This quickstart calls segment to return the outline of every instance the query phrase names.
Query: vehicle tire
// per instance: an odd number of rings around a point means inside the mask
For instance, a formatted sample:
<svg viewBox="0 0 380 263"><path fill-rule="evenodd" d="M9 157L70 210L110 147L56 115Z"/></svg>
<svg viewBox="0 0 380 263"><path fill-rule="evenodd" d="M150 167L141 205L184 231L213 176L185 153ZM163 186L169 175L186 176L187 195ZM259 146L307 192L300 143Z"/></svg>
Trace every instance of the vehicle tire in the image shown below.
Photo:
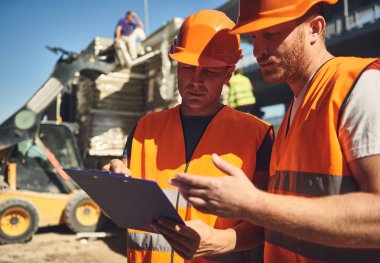
<svg viewBox="0 0 380 263"><path fill-rule="evenodd" d="M31 240L34 234L38 228L38 223L39 219L37 210L34 205L27 201L22 199L13 198L7 199L0 202L0 244L23 243Z"/></svg>
<svg viewBox="0 0 380 263"><path fill-rule="evenodd" d="M105 224L106 220L99 207L85 192L80 191L72 196L67 205L64 212L64 218L67 225L69 229L76 233L81 232L94 232L98 230Z"/></svg>

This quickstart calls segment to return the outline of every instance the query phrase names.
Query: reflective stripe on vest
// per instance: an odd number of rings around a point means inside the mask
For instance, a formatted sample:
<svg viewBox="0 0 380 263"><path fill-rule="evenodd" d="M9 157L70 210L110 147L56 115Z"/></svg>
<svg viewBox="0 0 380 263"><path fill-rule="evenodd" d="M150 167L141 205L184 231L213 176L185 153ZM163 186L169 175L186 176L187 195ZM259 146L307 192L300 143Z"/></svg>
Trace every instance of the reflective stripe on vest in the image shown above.
<svg viewBox="0 0 380 263"><path fill-rule="evenodd" d="M289 171L276 171L274 176L270 177L268 189L269 192L278 193L290 193L295 195L310 196L321 196L342 194L351 192L355 192L359 190L357 183L352 176L340 176L323 174Z"/></svg>
<svg viewBox="0 0 380 263"><path fill-rule="evenodd" d="M185 208L187 207L187 203L186 199L184 199L182 195L180 195L177 189L162 189L165 194L173 206L179 208ZM177 198L179 198L178 205L177 207Z"/></svg>
<svg viewBox="0 0 380 263"><path fill-rule="evenodd" d="M129 249L144 250L150 251L167 252L171 252L171 246L162 235L157 234L153 233L128 233L128 245ZM231 253L207 257L207 259L214 261L221 262L229 263L242 262L250 262L255 260L256 254L256 249L251 250Z"/></svg>
<svg viewBox="0 0 380 263"><path fill-rule="evenodd" d="M169 252L171 251L171 247L170 245L162 235L154 233L143 232L141 233L137 232L135 233L128 233L128 248L132 249L154 251Z"/></svg>
<svg viewBox="0 0 380 263"><path fill-rule="evenodd" d="M355 262L359 263L368 262L372 262L376 263L380 262L380 255L379 250L371 249L356 249L338 248L330 247L312 243L279 233L271 230L267 230L265 236L266 242L281 247L298 254L302 255L303 257L310 258L314 260L318 260L326 262Z"/></svg>
<svg viewBox="0 0 380 263"><path fill-rule="evenodd" d="M127 242L129 250L130 249L161 252L171 252L171 246L162 235L157 234L153 233L128 233L128 240ZM246 262L255 262L256 256L256 249L250 249L252 250L230 253L206 257L205 262L208 260L225 263ZM199 261L201 259L196 259Z"/></svg>

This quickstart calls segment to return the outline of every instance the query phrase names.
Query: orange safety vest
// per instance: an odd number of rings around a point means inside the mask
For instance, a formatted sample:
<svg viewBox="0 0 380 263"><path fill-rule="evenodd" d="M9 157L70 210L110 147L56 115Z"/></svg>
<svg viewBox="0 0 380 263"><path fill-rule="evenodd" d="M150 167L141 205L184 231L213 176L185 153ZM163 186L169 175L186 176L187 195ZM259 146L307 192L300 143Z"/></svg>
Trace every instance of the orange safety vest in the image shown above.
<svg viewBox="0 0 380 263"><path fill-rule="evenodd" d="M130 164L131 172L134 177L148 179L157 181L160 186L171 201L174 207L178 206L178 212L184 220L200 220L219 229L225 229L233 226L241 221L223 219L209 214L202 213L189 206L184 198L178 194L177 188L168 184L168 180L174 177L177 172L187 171L188 173L220 177L224 174L213 165L211 154L216 153L224 159L241 168L252 181L256 165L256 154L271 126L251 115L242 113L228 107L223 107L213 118L208 125L197 146L189 163L186 163L185 145L179 108L178 106L171 109L150 114L140 119L135 131L132 143L132 150ZM165 239L159 234L143 232L130 229L128 240L128 262L171 262L172 249ZM179 255L173 252L174 262L185 262ZM187 261L188 262L217 262L201 258ZM244 262L240 260L233 259L229 262Z"/></svg>
<svg viewBox="0 0 380 263"><path fill-rule="evenodd" d="M278 132L273 148L270 169L270 179L268 191L277 194L302 196L307 197L318 197L359 191L358 186L348 167L348 164L342 152L338 136L340 120L347 99L361 73L370 67L380 68L380 60L370 59L340 57L329 60L319 69L311 81L310 86L299 108L294 116L293 122L287 133L287 126L289 122L290 108L287 113ZM266 230L264 259L265 263L292 262L308 263L325 262L380 262L380 250L336 248L317 244L298 239L272 230Z"/></svg>

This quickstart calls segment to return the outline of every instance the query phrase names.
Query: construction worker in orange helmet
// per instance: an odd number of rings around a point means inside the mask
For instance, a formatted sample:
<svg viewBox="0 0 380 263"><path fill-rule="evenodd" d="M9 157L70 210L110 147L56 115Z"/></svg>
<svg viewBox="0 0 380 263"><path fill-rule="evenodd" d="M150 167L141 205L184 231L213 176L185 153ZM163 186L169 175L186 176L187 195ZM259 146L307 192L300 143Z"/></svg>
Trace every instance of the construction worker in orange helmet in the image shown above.
<svg viewBox="0 0 380 263"><path fill-rule="evenodd" d="M247 180L244 172L215 155L213 159L216 166L229 176L216 178L180 173L171 182L197 210L223 217L246 220L265 228L264 261L269 263L280 262L380 262L380 138L378 134L380 130L380 62L379 58L335 57L327 51L325 43L326 21L322 15L325 4L335 4L336 0L289 0L285 1L265 0L240 0L238 21L231 34L249 33L252 38L255 56L263 79L271 83L286 82L295 95L278 131L271 158L268 192L259 190Z"/></svg>
<svg viewBox="0 0 380 263"><path fill-rule="evenodd" d="M177 37L172 46L169 54L172 59L180 63L184 63L189 65L207 67L221 67L234 66L242 58L242 51L240 47L240 37L236 35L235 36L228 33L235 24L223 13L215 10L205 10L187 18L182 25Z"/></svg>
<svg viewBox="0 0 380 263"><path fill-rule="evenodd" d="M201 173L210 176L219 177L223 176L223 172L215 168L211 160L211 153L217 153L225 160L232 163L243 170L247 176L247 180L263 190L267 189L269 162L272 144L272 129L270 125L250 115L245 114L221 104L219 99L223 85L228 83L237 62L241 59L240 36L229 34L230 29L235 25L223 12L212 10L203 10L188 17L181 27L169 53L170 57L177 63L178 87L182 100L181 104L171 109L149 114L141 118L128 138L124 154L121 160L115 159L105 166L103 170L129 174L135 177L157 181L182 218L186 221L186 226L180 226L163 218L153 224L158 233L149 233L128 229L128 262L185 262L185 258L190 262L209 262L222 261L241 262L246 258L257 255L250 250L252 241L238 238L243 232L248 232L257 240L256 244L263 243L263 229L243 220L224 219L213 215L201 213L190 206L177 190L168 183L179 172ZM176 233L187 239L185 246L170 237L173 229L179 229ZM213 244L205 250L198 250L200 244ZM217 253L222 254L215 258L203 258L206 253L209 257ZM242 252L226 255L222 253L233 250ZM227 245L224 240L230 240Z"/></svg>

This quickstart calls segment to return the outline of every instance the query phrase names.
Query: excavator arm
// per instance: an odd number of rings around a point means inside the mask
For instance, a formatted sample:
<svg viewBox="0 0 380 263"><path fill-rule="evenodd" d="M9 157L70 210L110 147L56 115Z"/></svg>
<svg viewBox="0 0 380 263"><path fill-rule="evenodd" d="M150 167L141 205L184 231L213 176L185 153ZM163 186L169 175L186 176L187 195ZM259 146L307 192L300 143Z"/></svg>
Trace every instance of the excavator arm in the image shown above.
<svg viewBox="0 0 380 263"><path fill-rule="evenodd" d="M22 140L34 138L39 128L41 118L46 109L57 97L65 88L71 79L82 72L95 72L98 74L105 74L114 70L117 65L116 63L110 63L97 59L97 56L81 55L71 52L66 51L60 48L52 48L48 47L48 49L55 53L61 52L62 54L61 58L57 61L56 65L52 73L48 79L30 99L23 106L0 125L0 150L4 149L16 144Z"/></svg>

